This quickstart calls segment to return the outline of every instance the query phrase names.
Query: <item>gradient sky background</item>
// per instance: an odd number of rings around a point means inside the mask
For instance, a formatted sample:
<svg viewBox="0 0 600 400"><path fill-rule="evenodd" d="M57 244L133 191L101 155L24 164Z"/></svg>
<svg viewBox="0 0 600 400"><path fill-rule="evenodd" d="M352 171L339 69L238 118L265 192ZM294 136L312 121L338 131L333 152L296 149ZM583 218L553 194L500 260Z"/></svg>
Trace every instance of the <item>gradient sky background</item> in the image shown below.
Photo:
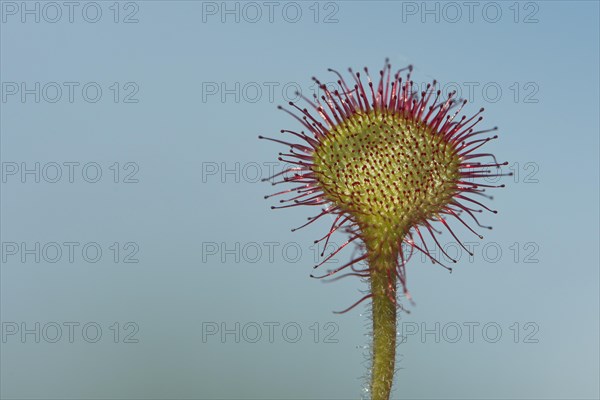
<svg viewBox="0 0 600 400"><path fill-rule="evenodd" d="M113 2L97 2L102 13L97 24L85 21L94 19L95 6L80 2L70 23L66 6L55 24L55 9L40 7L40 23L30 14L21 22L21 2L3 2L0 34L2 222L0 397L8 399L59 398L338 399L359 397L364 380L368 324L364 306L342 315L331 314L357 301L365 284L351 279L325 285L308 277L315 262L312 241L327 232L328 220L291 234L314 210L303 208L273 211L262 196L274 190L254 177L266 177L282 146L256 140L259 134L278 137L280 128L297 129L299 124L275 107L288 101L297 85L311 96L313 74L333 82L326 68L369 67L376 72L388 56L395 67L415 65L415 81L455 82L471 103L468 113L486 106L485 127L499 126L500 139L487 147L518 171L490 204L501 212L482 216L494 228L477 247L472 261L464 251L453 275L416 256L406 268L415 305L400 321L399 369L394 399L591 399L599 397L598 151L599 147L599 7L597 2L475 2L472 17L464 3L427 3L433 14L424 13L422 2L377 2L355 1L296 3L303 14L293 24L295 5L277 2L271 24L266 6L258 2L263 15L253 23L255 10L238 3L239 16L224 14L221 2L181 1L142 1L118 4L118 17ZM91 161L99 164L103 176L95 183L87 183L80 168ZM13 166L34 168L36 161L46 173L37 184L33 175L11 175ZM97 263L86 261L80 251L86 243L97 243L103 254ZM81 88L92 81L103 90L95 104L83 98ZM33 248L38 241L47 251L38 263L21 247ZM39 104L32 93L21 99L21 83L32 89L40 82ZM240 335L207 335L207 328L236 329ZM52 242L60 243L64 254L55 264L44 260L54 257ZM54 162L62 165L62 179L51 184ZM40 343L32 333L21 337L21 328L34 329L40 322ZM79 242L71 263L64 242ZM71 184L65 162L79 162ZM65 82L77 83L71 103ZM479 242L454 224L466 242ZM52 104L56 86L63 87L62 97ZM338 265L351 257L351 250L337 256ZM66 324L76 322L72 344ZM59 324L63 336L51 343ZM99 325L103 335L90 344ZM222 95L222 83L234 93ZM447 232L441 243L453 245ZM463 335L454 341L457 325ZM253 343L258 325L262 335ZM86 178L94 178L93 163ZM297 326L303 330L294 344Z"/></svg>

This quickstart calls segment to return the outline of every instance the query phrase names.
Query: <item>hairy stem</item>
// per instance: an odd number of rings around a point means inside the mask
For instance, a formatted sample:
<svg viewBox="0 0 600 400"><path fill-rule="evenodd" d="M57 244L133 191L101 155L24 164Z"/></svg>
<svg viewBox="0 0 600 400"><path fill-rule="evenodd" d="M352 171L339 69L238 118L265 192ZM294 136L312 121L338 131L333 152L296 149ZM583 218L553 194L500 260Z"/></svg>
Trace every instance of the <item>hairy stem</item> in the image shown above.
<svg viewBox="0 0 600 400"><path fill-rule="evenodd" d="M371 396L373 400L389 400L395 369L396 337L396 303L391 300L396 298L396 277L395 270L397 253L390 250L386 251L371 249L369 255L370 281L372 297L373 339L372 349L373 353L373 359L371 379Z"/></svg>

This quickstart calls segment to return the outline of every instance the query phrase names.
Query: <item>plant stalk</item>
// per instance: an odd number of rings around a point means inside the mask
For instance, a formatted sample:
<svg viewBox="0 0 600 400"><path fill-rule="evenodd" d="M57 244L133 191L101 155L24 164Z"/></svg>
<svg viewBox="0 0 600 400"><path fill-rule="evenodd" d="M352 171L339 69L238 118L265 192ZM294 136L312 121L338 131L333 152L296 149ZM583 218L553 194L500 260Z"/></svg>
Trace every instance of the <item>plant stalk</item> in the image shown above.
<svg viewBox="0 0 600 400"><path fill-rule="evenodd" d="M373 340L372 349L373 356L370 391L372 400L388 400L390 396L395 369L396 343L397 328L396 324L397 314L396 303L392 301L396 296L396 287L397 281L395 272L397 252L390 251L378 251L371 249L369 256L370 282L372 297Z"/></svg>

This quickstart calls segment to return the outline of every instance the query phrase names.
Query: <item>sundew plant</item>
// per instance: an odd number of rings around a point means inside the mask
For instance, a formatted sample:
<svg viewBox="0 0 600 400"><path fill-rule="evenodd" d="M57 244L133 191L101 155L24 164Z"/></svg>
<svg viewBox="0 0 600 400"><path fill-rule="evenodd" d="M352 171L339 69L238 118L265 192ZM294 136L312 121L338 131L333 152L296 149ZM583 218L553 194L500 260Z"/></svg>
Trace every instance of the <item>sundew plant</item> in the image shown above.
<svg viewBox="0 0 600 400"><path fill-rule="evenodd" d="M365 301L371 301L372 336L369 396L375 400L389 399L395 374L397 313L407 308L402 304L402 299L412 302L406 279L406 267L411 255L417 252L425 254L432 262L452 272L452 267L443 263L429 252L428 243L434 243L441 249L437 236L446 231L471 255L452 229L451 224L459 223L482 240L481 229L492 229L479 223L479 215L484 212L497 213L484 203L492 197L487 194L488 189L505 186L480 183L483 178L502 176L499 168L507 163L499 163L493 154L484 152L483 146L498 137L493 133L498 128L480 129L483 107L471 116L461 114L467 101L455 98L455 92L444 96L436 87L435 80L419 93L411 79L412 65L394 72L387 60L376 83L370 77L368 67L359 73L350 69L347 77L334 70L328 70L336 75L338 88L333 90L314 78L323 95L309 99L302 96L303 104L289 103L289 107L279 107L295 118L298 130L281 130L281 137L259 137L287 146L287 152L279 153L279 159L293 166L268 179L276 186L283 184L292 185L265 197L283 196L276 208L311 206L319 211L300 229L328 215L334 216L331 228L317 242L328 242L335 232L343 232L348 237L344 244L321 260L311 277L318 278L355 276L365 279L369 286L369 292L342 313ZM360 254L334 270L319 272L320 268L337 253L352 243L359 245ZM444 255L456 263L448 254L441 250Z"/></svg>

